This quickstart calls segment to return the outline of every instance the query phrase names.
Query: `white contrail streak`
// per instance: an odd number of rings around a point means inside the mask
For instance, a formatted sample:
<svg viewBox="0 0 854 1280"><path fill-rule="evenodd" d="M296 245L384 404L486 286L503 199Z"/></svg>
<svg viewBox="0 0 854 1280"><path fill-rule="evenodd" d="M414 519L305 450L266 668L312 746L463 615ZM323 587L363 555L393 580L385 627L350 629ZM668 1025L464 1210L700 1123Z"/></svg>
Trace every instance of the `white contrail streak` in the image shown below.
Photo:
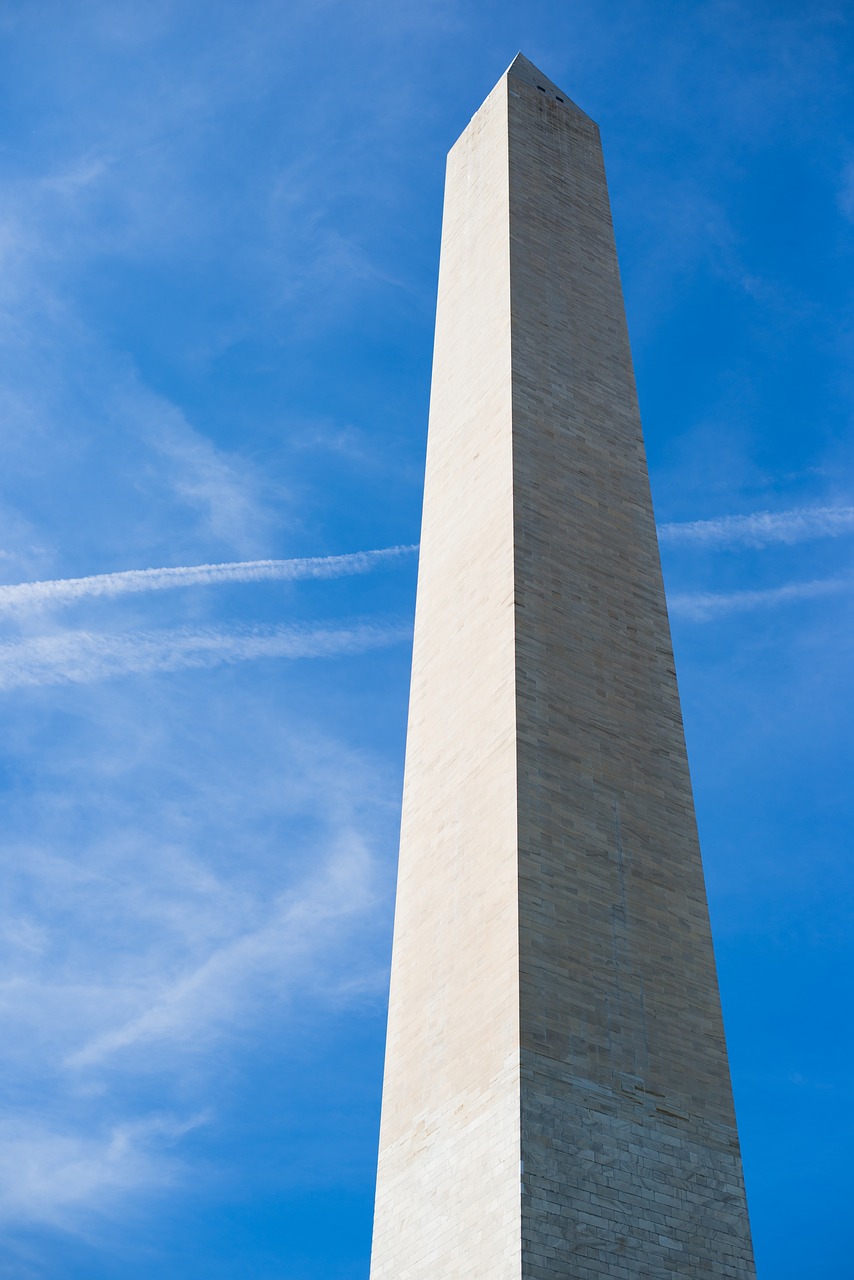
<svg viewBox="0 0 854 1280"><path fill-rule="evenodd" d="M837 593L851 586L851 581L841 578L789 584L775 588L739 591L728 593L677 593L668 597L669 614L695 621L706 621L718 615L767 607L798 600L810 599Z"/></svg>
<svg viewBox="0 0 854 1280"><path fill-rule="evenodd" d="M0 644L0 690L67 683L89 683L129 674L141 675L193 668L206 668L264 658L295 659L350 655L388 646L411 636L411 626L357 623L337 628L257 627L227 630L205 629L193 631L186 629L123 634L67 631L54 636L37 637Z"/></svg>
<svg viewBox="0 0 854 1280"><path fill-rule="evenodd" d="M822 537L835 537L854 531L854 506L799 508L781 512L763 511L745 515L736 515L682 523L664 523L658 530L660 542L678 545L741 545L759 548L772 543L793 544Z"/></svg>
<svg viewBox="0 0 854 1280"><path fill-rule="evenodd" d="M366 573L418 549L414 546L396 546L335 556L289 559L273 559L187 566L129 570L83 577L0 585L0 611L69 604L86 597L110 597L137 592L157 591L190 586L263 581L334 578Z"/></svg>

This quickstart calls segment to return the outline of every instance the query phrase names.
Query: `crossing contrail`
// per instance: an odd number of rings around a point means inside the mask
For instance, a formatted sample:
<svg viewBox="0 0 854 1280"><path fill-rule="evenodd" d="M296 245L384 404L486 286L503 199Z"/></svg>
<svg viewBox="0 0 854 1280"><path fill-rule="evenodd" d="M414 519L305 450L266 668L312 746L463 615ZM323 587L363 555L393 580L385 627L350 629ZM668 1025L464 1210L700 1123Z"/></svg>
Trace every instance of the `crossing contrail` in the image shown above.
<svg viewBox="0 0 854 1280"><path fill-rule="evenodd" d="M192 586L266 581L335 578L367 573L416 551L418 546L408 545L331 556L288 559L275 559L128 570L82 577L28 582L0 586L0 610L9 612L21 609L68 605L88 597L113 597L131 593L159 591Z"/></svg>
<svg viewBox="0 0 854 1280"><path fill-rule="evenodd" d="M854 532L854 506L797 508L779 512L762 511L743 515L732 515L696 521L664 523L658 528L659 538L662 543L678 545L705 545L762 547L773 543L794 544L823 537L834 537Z"/></svg>

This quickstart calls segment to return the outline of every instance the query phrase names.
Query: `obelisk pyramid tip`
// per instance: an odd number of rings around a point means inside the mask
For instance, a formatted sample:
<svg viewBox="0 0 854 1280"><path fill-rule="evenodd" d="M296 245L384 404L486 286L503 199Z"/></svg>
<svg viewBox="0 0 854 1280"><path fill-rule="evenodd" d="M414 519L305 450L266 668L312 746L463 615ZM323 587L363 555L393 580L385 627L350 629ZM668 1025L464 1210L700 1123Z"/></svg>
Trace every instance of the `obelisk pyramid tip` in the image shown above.
<svg viewBox="0 0 854 1280"><path fill-rule="evenodd" d="M568 103L583 115L586 115L568 95L543 73L523 54L519 51L508 68L506 74L509 79L515 79L545 92L561 101Z"/></svg>

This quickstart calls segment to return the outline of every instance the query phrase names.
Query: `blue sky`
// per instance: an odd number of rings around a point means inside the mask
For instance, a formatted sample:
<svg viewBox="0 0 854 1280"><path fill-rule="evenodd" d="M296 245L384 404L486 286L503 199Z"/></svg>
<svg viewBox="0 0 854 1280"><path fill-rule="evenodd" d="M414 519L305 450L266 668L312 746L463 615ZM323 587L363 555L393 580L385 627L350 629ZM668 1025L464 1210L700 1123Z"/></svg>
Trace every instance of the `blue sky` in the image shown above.
<svg viewBox="0 0 854 1280"><path fill-rule="evenodd" d="M445 152L520 47L601 124L665 566L761 1280L849 1278L851 987L852 696L854 312L854 11L844 3L559 0L373 3L167 0L8 0L0 10L0 327L0 682L4 851L0 1062L0 1274L14 1280L367 1278L397 834Z"/></svg>

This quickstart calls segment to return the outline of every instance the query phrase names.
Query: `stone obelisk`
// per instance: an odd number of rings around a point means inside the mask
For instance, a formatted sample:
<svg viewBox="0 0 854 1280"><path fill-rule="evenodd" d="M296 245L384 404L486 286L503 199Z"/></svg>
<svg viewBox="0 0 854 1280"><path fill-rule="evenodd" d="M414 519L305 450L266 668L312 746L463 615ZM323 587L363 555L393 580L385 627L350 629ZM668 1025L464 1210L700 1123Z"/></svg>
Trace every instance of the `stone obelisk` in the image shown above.
<svg viewBox="0 0 854 1280"><path fill-rule="evenodd" d="M755 1276L699 847L649 487L599 135L596 124L520 54L477 113L448 157L371 1280L704 1280Z"/></svg>

